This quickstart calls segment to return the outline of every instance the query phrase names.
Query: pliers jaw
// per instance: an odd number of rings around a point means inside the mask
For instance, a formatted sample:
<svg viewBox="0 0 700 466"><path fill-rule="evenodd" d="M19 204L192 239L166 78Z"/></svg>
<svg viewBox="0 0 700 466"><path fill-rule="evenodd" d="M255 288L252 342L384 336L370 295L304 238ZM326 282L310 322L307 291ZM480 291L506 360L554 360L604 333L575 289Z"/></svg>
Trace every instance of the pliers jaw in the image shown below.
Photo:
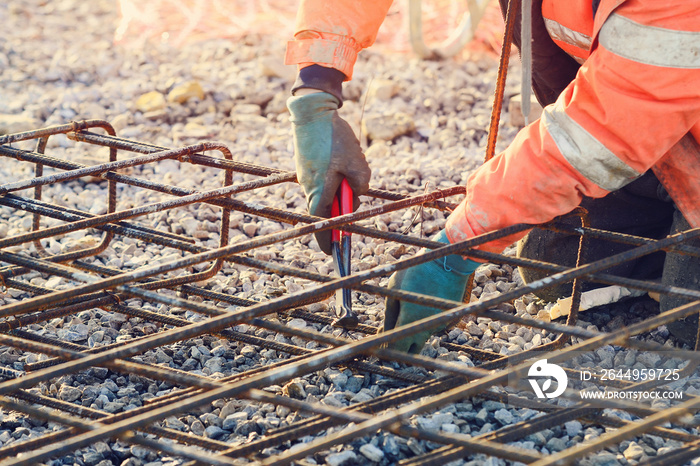
<svg viewBox="0 0 700 466"><path fill-rule="evenodd" d="M351 253L351 233L338 230L332 230L331 253L336 274L341 278L350 275ZM357 316L352 309L352 290L341 288L336 291L336 301L335 310L337 318L332 324L346 328L355 328L359 323ZM350 213L353 211L353 193L346 179L343 179L337 195L334 199L331 213L333 217Z"/></svg>

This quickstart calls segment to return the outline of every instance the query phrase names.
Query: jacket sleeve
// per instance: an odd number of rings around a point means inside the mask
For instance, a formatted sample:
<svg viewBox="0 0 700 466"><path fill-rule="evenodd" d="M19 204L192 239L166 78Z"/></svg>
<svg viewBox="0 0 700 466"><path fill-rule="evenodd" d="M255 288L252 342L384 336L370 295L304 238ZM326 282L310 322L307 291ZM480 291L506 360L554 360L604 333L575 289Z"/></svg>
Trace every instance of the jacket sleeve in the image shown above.
<svg viewBox="0 0 700 466"><path fill-rule="evenodd" d="M297 64L300 69L313 65L318 65L340 71L346 82L352 78L353 68L359 51L372 45L391 4L391 0L302 0L298 11L294 39L288 43L285 64Z"/></svg>
<svg viewBox="0 0 700 466"><path fill-rule="evenodd" d="M448 219L447 231L450 241L454 242L519 223L541 224L570 211L579 204L583 196L602 197L634 180L656 164L688 132L697 136L700 124L700 9L695 3L683 2L660 9L649 0L628 0L616 9L612 7L595 38L592 53L575 78L553 104L546 107L542 118L522 130L506 150L478 169L468 180L466 198ZM499 252L517 237L485 244L481 249Z"/></svg>

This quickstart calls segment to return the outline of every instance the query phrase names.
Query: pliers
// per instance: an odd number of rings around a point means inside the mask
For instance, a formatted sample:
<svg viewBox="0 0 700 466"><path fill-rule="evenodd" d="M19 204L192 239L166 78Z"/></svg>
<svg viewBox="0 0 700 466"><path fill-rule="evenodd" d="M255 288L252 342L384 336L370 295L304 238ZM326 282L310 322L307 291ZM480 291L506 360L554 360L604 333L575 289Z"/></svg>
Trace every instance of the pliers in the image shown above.
<svg viewBox="0 0 700 466"><path fill-rule="evenodd" d="M351 253L351 233L333 229L331 235L331 253L336 274L341 278L350 275ZM352 309L352 289L340 289L336 290L336 301L335 310L337 318L332 324L347 328L353 328L357 326L359 322L357 316ZM334 198L331 210L332 217L352 213L353 209L353 192L347 180L343 179L337 194Z"/></svg>

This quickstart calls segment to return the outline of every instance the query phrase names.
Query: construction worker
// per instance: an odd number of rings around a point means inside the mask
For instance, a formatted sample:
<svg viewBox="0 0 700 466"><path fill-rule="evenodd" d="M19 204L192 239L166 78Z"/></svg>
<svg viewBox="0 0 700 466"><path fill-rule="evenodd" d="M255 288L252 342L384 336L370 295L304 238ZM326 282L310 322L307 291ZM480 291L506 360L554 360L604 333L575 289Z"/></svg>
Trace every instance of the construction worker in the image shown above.
<svg viewBox="0 0 700 466"><path fill-rule="evenodd" d="M590 211L590 226L655 238L700 225L700 1L659 3L648 0L532 0L532 68L534 93L545 108L541 118L521 130L508 148L475 171L468 180L466 196L435 240L450 244L519 223L542 224L581 205ZM342 105L342 83L351 79L357 53L372 44L391 2L387 0L301 0L294 40L288 43L286 62L300 67L288 104L294 133L296 168L312 214L328 217L332 199L342 178L347 178L357 196L367 191L371 172L355 136L337 111ZM457 255L402 271L391 277L390 287L460 301L469 276L480 263ZM700 259L671 253L665 256L654 255L616 267L611 273L638 278L662 277L664 284L700 289ZM572 266L578 239L534 229L519 244L519 255L562 264L561 255ZM436 314L439 310L389 299L386 308L384 329L391 329ZM622 251L627 247L602 241L590 241L587 262ZM670 330L688 344L694 343L698 316L688 321L669 325ZM434 329L394 343L393 348L418 353ZM517 238L510 237L483 245L482 250L500 252ZM666 310L688 301L662 295L661 310ZM328 236L317 236L321 248L328 253ZM549 300L561 296L567 290L549 289ZM524 270L526 282L540 276Z"/></svg>

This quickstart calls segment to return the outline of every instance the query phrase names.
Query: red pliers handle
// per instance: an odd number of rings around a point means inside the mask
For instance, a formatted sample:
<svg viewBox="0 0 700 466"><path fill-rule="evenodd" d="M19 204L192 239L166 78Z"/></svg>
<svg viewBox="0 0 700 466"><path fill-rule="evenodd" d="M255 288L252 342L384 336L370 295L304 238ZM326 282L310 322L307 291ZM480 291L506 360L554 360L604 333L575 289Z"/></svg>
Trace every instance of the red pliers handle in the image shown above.
<svg viewBox="0 0 700 466"><path fill-rule="evenodd" d="M351 233L333 229L331 235L331 250L335 271L341 278L350 275L351 255ZM337 318L332 324L347 328L353 328L357 326L359 322L357 317L352 308L352 289L338 289L336 292L336 314ZM347 180L343 179L340 187L333 201L331 212L332 217L335 217L353 212L353 192Z"/></svg>

